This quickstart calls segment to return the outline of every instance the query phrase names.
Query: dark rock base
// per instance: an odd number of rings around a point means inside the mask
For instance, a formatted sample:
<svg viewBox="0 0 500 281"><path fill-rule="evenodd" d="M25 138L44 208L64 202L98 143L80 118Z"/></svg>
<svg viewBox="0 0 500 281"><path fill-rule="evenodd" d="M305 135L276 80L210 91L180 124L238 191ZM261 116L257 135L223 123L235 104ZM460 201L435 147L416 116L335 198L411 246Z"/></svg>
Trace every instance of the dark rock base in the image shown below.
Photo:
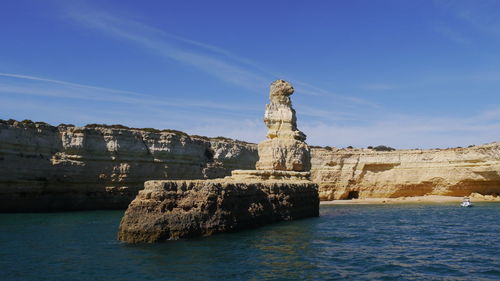
<svg viewBox="0 0 500 281"><path fill-rule="evenodd" d="M310 181L276 181L248 182L225 180L194 180L192 181L149 181L145 183L145 187L130 204L121 222L118 235L119 240L130 243L149 243L173 239L205 236L221 232L228 232L256 227L277 222L319 216L319 205L318 186Z"/></svg>
<svg viewBox="0 0 500 281"><path fill-rule="evenodd" d="M12 183L0 183L0 213L7 212L51 212L68 211L91 210L124 210L136 196L139 190L143 188L143 183L136 184L132 187L108 187L91 184L63 184L59 185L39 184L32 182L27 182L26 184Z"/></svg>

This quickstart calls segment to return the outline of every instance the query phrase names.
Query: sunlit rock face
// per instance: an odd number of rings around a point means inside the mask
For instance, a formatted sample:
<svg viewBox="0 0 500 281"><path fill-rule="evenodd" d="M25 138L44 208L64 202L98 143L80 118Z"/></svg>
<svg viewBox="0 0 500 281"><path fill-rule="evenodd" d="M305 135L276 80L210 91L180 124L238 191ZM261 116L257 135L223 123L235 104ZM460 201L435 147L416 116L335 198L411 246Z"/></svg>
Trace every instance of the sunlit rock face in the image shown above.
<svg viewBox="0 0 500 281"><path fill-rule="evenodd" d="M270 103L266 105L266 109L264 117L264 121L268 129L267 135L267 139L262 142L258 145L259 160L256 165L257 170L277 170L302 172L309 171L311 167L311 158L309 146L304 142L306 138L305 134L297 129L295 109L293 109L290 97L293 93L294 89L291 84L283 80L277 80L271 84L270 91Z"/></svg>
<svg viewBox="0 0 500 281"><path fill-rule="evenodd" d="M375 151L370 149L356 149L312 148L312 161L311 180L319 185L320 200L346 199L353 198L390 198L432 195L465 196L474 193L495 195L500 194L500 142L464 148L413 150Z"/></svg>
<svg viewBox="0 0 500 281"><path fill-rule="evenodd" d="M13 120L6 121L0 120L0 212L11 211L49 211L95 209L124 209L136 195L146 180L157 179L198 179L217 178L227 176L235 169L253 169L257 160L257 145L224 138L209 138L197 136L190 136L182 132L170 130L136 129L117 125L113 126L93 125L82 127L67 125L51 126L45 123L25 121L21 122Z"/></svg>
<svg viewBox="0 0 500 281"><path fill-rule="evenodd" d="M290 97L294 90L290 84L282 80L278 80L271 84L270 103L266 107L264 121L268 129L267 139L258 145L259 159L256 170L233 170L232 175L221 179L189 181L147 181L144 188L129 206L121 222L118 238L125 242L132 243L155 242L165 240L210 235L214 233L232 231L255 227L280 221L319 216L319 204L318 185L309 180L311 163L309 146L304 142L306 136L297 129L295 112L292 107Z"/></svg>

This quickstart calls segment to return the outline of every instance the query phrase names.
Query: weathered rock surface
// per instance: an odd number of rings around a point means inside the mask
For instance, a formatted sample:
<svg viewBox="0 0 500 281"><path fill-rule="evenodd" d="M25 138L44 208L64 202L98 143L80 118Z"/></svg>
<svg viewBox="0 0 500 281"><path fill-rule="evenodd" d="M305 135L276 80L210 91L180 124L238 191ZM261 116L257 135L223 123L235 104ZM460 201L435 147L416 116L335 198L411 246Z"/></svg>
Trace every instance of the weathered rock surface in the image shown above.
<svg viewBox="0 0 500 281"><path fill-rule="evenodd" d="M257 170L273 170L296 171L300 172L309 171L311 167L310 163L311 159L309 146L304 142L307 136L297 129L295 109L293 109L290 97L293 93L294 89L288 82L281 80L277 80L271 84L270 91L270 103L266 105L266 109L264 117L264 121L268 129L267 135L267 139L258 144L258 148L259 160L256 165Z"/></svg>
<svg viewBox="0 0 500 281"><path fill-rule="evenodd" d="M211 139L202 137L191 137L184 133L176 131L161 131L150 129L133 129L120 126L111 126L89 125L85 127L62 125L56 127L43 123L8 121L0 121L0 211L35 211L97 209L124 209L143 187L144 181L154 179L198 179L223 177L229 175L233 169L253 169L258 158L256 145L222 138Z"/></svg>
<svg viewBox="0 0 500 281"><path fill-rule="evenodd" d="M227 176L235 169L253 169L258 159L257 145L220 138L216 139L192 136L177 132L132 129L118 126L114 128L99 126L78 127L62 125L56 127L43 123L0 121L0 211L80 210L85 209L125 209L143 186L144 181L152 179L194 179L217 178ZM320 200L344 199L357 196L361 198L436 195L449 195L464 196L474 192L482 194L500 194L499 164L500 142L468 148L436 150L401 150L382 152L366 149L340 149L312 148L312 181L319 184Z"/></svg>
<svg viewBox="0 0 500 281"><path fill-rule="evenodd" d="M304 143L305 135L297 130L295 112L291 106L290 96L293 92L293 86L282 80L278 80L271 84L270 98L271 102L266 108L264 120L268 128L268 139L259 145L259 161L256 169L240 170L232 170L232 175L223 179L190 181L147 181L144 188L129 206L121 223L118 236L120 240L131 243L150 242L188 237L202 236L260 226L280 221L319 216L319 205L318 186L309 180L310 158L309 147Z"/></svg>
<svg viewBox="0 0 500 281"><path fill-rule="evenodd" d="M473 147L448 149L377 151L366 149L340 149L312 148L312 161L311 180L319 184L320 196L321 200L383 197L387 198L432 195L466 196L474 192L482 194L500 194L500 143L493 143Z"/></svg>
<svg viewBox="0 0 500 281"><path fill-rule="evenodd" d="M120 240L130 243L158 242L164 240L210 235L215 233L233 231L255 227L275 222L310 217L317 217L319 213L319 202L317 185L309 181L236 181L223 179L213 180L173 181L149 181L145 183L145 189L140 191L137 197L132 201L121 222L118 236Z"/></svg>
<svg viewBox="0 0 500 281"><path fill-rule="evenodd" d="M297 181L310 180L310 172L283 171L279 170L233 170L231 177L226 177L227 179L246 180L288 180Z"/></svg>

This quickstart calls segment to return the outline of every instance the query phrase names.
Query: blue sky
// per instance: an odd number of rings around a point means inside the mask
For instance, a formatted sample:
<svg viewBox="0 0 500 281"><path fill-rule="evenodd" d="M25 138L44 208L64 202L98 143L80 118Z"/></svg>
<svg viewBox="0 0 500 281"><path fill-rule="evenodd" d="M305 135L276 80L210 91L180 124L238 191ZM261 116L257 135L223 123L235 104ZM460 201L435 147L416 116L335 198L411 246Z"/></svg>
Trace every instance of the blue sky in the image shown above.
<svg viewBox="0 0 500 281"><path fill-rule="evenodd" d="M500 1L369 1L118 1L48 1L19 0L3 2L0 11L0 119L29 119L53 124L66 123L81 125L92 123L121 124L129 126L177 129L192 134L230 137L259 143L265 136L265 127L262 121L264 106L268 100L268 86L275 79L289 80L297 90L292 98L299 120L299 128L306 133L310 144L319 145L363 147L382 144L400 148L443 148L500 141Z"/></svg>

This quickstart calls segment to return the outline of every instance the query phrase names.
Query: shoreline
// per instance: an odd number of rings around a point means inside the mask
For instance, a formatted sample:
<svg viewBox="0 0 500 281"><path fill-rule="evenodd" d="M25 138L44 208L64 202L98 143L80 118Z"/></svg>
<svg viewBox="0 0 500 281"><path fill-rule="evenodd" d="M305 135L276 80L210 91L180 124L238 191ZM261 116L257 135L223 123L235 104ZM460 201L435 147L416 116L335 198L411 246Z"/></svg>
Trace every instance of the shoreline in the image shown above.
<svg viewBox="0 0 500 281"><path fill-rule="evenodd" d="M356 204L400 204L423 203L461 203L464 197L462 196L449 196L430 195L426 196L403 197L393 198L365 198L359 199L341 200L321 201L319 205L333 205ZM490 195L484 196L475 196L473 195L468 197L470 198L472 203L481 202L500 202L500 196L495 197Z"/></svg>

